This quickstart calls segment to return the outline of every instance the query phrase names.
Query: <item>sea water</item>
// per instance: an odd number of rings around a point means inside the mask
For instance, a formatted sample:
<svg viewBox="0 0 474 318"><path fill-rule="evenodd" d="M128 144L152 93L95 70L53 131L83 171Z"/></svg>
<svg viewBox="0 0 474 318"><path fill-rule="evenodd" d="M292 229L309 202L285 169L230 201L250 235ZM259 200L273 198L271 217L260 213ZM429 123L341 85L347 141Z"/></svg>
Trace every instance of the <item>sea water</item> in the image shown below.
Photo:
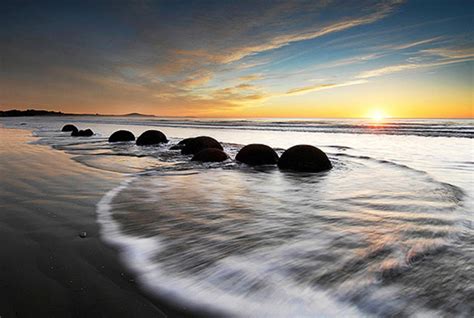
<svg viewBox="0 0 474 318"><path fill-rule="evenodd" d="M8 127L29 128L39 138L36 142L71 154L73 159L90 167L123 173L123 182L104 196L96 207L104 241L120 248L123 263L134 271L143 287L178 304L234 316L274 317L407 316L472 316L474 312L474 237L473 232L474 162L474 122L470 120L389 120L385 122L372 122L368 120L308 119L220 119L74 116L70 117L33 117L0 119L0 123ZM232 159L241 147L250 143L267 143L279 153L296 144L311 144L326 151L335 168L319 173L284 172L273 166L253 168L233 161L208 164L197 163L169 148L183 138L201 135L212 136L221 142ZM150 147L139 147L132 143L107 143L107 137L117 129L130 129L136 136L148 129L159 129L169 137L171 143ZM74 123L81 129L90 128L96 133L92 138L74 137L59 130L66 123Z"/></svg>

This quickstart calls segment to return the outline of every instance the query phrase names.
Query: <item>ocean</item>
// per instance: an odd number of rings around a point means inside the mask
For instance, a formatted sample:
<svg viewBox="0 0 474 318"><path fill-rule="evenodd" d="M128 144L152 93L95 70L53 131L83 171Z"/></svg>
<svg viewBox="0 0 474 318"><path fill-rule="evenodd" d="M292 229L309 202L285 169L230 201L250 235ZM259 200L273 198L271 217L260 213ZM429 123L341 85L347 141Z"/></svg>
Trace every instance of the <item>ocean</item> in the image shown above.
<svg viewBox="0 0 474 318"><path fill-rule="evenodd" d="M73 160L89 167L122 174L122 183L104 194L97 204L97 222L101 225L101 240L118 248L123 263L134 272L140 285L157 296L196 310L214 311L227 316L262 317L458 316L471 317L474 313L474 247L473 217L474 179L474 120L434 119L424 120L388 119L383 122L349 119L226 119L72 116L0 118L0 125L11 128L30 129L37 138L33 143L71 154ZM280 153L297 143L314 145L326 152L334 166L332 170L319 173L301 173L281 171L275 166L253 168L233 161L240 147L252 143L265 143ZM168 149L182 139L200 135L211 136L220 141L231 159L222 163L203 164L190 161L190 157ZM159 129L167 135L170 143L152 147L139 147L132 143L107 143L108 135L119 129L131 130L136 136L148 129ZM91 128L96 134L91 137L73 137L59 130L65 123L73 123L81 129Z"/></svg>

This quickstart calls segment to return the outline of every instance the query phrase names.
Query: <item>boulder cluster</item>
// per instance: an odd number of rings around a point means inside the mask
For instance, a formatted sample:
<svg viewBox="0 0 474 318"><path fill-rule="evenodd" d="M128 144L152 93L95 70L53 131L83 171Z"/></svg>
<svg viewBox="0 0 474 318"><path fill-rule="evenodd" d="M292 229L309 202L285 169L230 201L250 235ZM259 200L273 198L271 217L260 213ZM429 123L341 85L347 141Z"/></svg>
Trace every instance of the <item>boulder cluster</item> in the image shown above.
<svg viewBox="0 0 474 318"><path fill-rule="evenodd" d="M94 135L93 131L90 129L80 130L75 126L71 124L65 124L61 130L61 131L66 132L71 132L71 136L76 137L89 137Z"/></svg>
<svg viewBox="0 0 474 318"><path fill-rule="evenodd" d="M236 161L250 166L271 165L276 165L283 170L287 170L305 172L318 172L328 170L332 168L332 164L326 154L318 148L311 145L297 145L288 149L279 157L275 150L268 146L263 144L249 144L240 149L235 158ZM168 149L180 151L184 155L192 155L192 161L207 162L221 162L230 159L219 142L214 138L207 136L201 136L197 137L184 139ZM155 130L147 130L136 139L136 146L151 146L169 142L167 138L161 131ZM135 141L135 137L133 133L126 130L118 130L111 135L108 140L110 143ZM93 132L89 129L83 130L79 130L74 125L68 124L63 127L62 131L71 131L71 136L92 136Z"/></svg>
<svg viewBox="0 0 474 318"><path fill-rule="evenodd" d="M250 144L243 147L238 153L235 158L236 161L250 166L269 165L276 165L283 170L289 170L305 172L318 172L331 169L332 165L326 154L318 148L310 145L300 145L294 146L286 150L280 158L273 148L263 144ZM193 138L186 138L170 148L172 150L180 150L183 155L193 155L191 160L205 162L220 162L229 159L229 156L223 151L223 147L218 141L211 137L205 136L200 136Z"/></svg>

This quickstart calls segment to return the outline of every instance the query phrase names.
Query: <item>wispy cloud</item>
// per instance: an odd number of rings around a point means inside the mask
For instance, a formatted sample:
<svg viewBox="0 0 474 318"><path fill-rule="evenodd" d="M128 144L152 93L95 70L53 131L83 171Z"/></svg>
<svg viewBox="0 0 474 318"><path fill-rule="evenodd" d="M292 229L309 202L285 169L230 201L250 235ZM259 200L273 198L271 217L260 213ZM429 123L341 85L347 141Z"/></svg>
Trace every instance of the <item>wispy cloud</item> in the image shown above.
<svg viewBox="0 0 474 318"><path fill-rule="evenodd" d="M259 80L264 78L262 74L250 74L248 75L247 75L239 77L239 80L242 81L246 82Z"/></svg>
<svg viewBox="0 0 474 318"><path fill-rule="evenodd" d="M311 15L305 14L304 6L299 2L277 6L262 16L248 22L228 21L222 34L213 39L208 46L200 46L192 48L176 48L171 51L171 56L157 68L159 74L168 77L181 77L181 80L172 80L187 89L199 88L209 84L210 80L223 71L231 73L239 70L252 68L269 63L269 59L253 59L258 54L281 48L295 43L314 39L380 20L393 12L403 1L393 0L382 3L372 4L363 4L351 12L362 12L354 15L321 22L320 19L314 19L318 14L323 13L332 3L321 2L314 6L308 7L308 11L315 10ZM244 88L250 89L248 82L264 79L263 73L257 73L238 77L237 80L246 84L232 87L219 88L220 84L215 82L217 89L197 92L196 98L219 99L230 104L240 104L246 101L255 101L264 100L270 96L257 90L250 92L243 92ZM289 28L283 24L285 20L285 9L293 13L289 18L294 22L294 14L304 15L307 20L303 23L304 27ZM326 68L341 66L366 61L377 57L376 53L340 60L338 65L327 65ZM306 88L300 91L287 92L286 95L298 95L306 92L357 84L362 81L354 81L350 83L332 84L322 87ZM232 23L236 23L239 36L235 37L232 27ZM248 36L240 36L249 32L254 35ZM233 35L236 41L227 41ZM268 29L273 25L275 30ZM340 6L348 6L340 2ZM308 5L316 2L308 2ZM193 94L192 89L189 94Z"/></svg>
<svg viewBox="0 0 474 318"><path fill-rule="evenodd" d="M260 43L256 44L244 43L236 47L231 45L230 49L227 49L221 52L206 52L201 49L186 51L180 50L175 52L192 56L205 57L211 62L225 64L238 61L248 56L280 48L288 45L292 43L309 40L324 36L333 33L342 31L365 24L369 24L379 20L385 17L391 13L404 1L400 0L391 0L373 6L374 9L368 14L358 17L346 18L341 21L335 21L326 25L316 24L304 29L299 29L281 34L270 35L265 33L263 37L258 38Z"/></svg>
<svg viewBox="0 0 474 318"><path fill-rule="evenodd" d="M459 59L474 58L474 48L470 47L466 48L440 48L426 49L421 51L421 53L423 53L427 55L438 56L450 59Z"/></svg>
<svg viewBox="0 0 474 318"><path fill-rule="evenodd" d="M422 67L427 67L423 64L416 64L412 63L414 64L402 64L387 66L362 72L362 73L356 76L356 78L362 79L366 79L385 75L403 71L408 70L414 69Z"/></svg>
<svg viewBox="0 0 474 318"><path fill-rule="evenodd" d="M386 66L362 72L355 77L359 79L365 79L382 76L399 72L417 69L429 68L464 62L470 61L474 60L474 48L436 48L434 49L427 49L419 51L415 56L408 59L413 62ZM437 59L426 60L426 55L437 57Z"/></svg>
<svg viewBox="0 0 474 318"><path fill-rule="evenodd" d="M179 85L184 85L185 87L190 88L198 86L201 86L209 82L213 77L213 73L209 71L203 70L200 71L194 74L189 75L188 77L183 80L179 81Z"/></svg>
<svg viewBox="0 0 474 318"><path fill-rule="evenodd" d="M317 91L332 89L336 88L349 86L363 84L367 82L366 80L352 80L354 81L350 81L342 83L337 83L321 84L296 88L290 90L285 93L284 95L289 96L300 95L309 93Z"/></svg>
<svg viewBox="0 0 474 318"><path fill-rule="evenodd" d="M434 37L426 39L410 42L400 44L396 45L389 45L381 46L380 49L385 50L393 51L396 50L404 50L410 48L416 47L422 45L429 44L440 40L444 38L439 36L438 37Z"/></svg>
<svg viewBox="0 0 474 318"><path fill-rule="evenodd" d="M270 96L263 92L261 88L251 84L243 83L238 85L215 90L209 95L214 99L218 100L225 101L230 104L238 105L244 103L250 102L261 101L269 97Z"/></svg>

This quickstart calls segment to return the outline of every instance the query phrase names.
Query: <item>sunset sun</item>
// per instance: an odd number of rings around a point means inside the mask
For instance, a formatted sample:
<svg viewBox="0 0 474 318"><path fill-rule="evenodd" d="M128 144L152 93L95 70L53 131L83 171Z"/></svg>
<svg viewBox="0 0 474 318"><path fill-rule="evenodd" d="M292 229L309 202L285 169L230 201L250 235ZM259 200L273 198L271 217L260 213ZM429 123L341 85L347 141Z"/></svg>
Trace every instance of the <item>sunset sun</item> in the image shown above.
<svg viewBox="0 0 474 318"><path fill-rule="evenodd" d="M380 122L387 118L387 116L385 112L381 109L375 109L371 110L368 117L373 121L378 122Z"/></svg>

